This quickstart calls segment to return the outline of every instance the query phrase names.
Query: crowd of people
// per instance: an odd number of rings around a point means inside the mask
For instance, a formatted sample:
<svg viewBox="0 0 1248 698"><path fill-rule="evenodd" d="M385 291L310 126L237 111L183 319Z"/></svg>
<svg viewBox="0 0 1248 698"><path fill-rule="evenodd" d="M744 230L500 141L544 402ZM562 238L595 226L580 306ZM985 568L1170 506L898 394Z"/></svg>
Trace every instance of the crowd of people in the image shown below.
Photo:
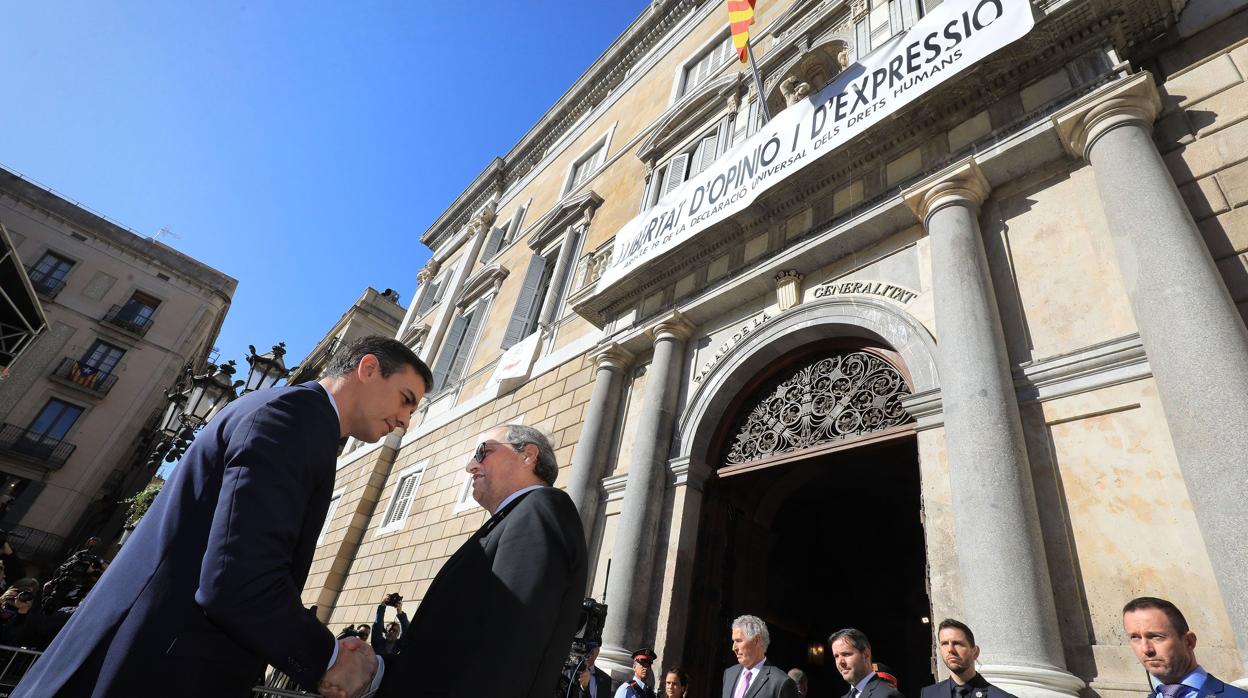
<svg viewBox="0 0 1248 698"><path fill-rule="evenodd" d="M22 578L0 594L0 632L52 631L55 638L10 695L16 698L162 695L173 686L184 696L249 696L267 664L299 686L331 698L420 696L514 698L546 698L553 695L581 615L588 563L584 527L570 496L554 486L559 470L550 440L538 428L508 423L484 430L464 468L471 477L473 498L490 516L439 569L409 621L398 594L386 594L371 624L354 622L336 637L299 599L330 503L339 441L346 436L373 443L404 426L434 380L428 367L402 343L383 337L366 337L343 345L319 381L254 392L231 402L191 447L110 568L93 551L97 540L70 556L46 585ZM596 665L599 649L591 646L584 669L569 681L568 694L596 698L653 698L661 691L668 698L796 698L810 693L802 668L786 670L767 659L770 634L763 619L743 614L731 624L730 644L737 662L723 672L721 686L694 686L679 665L654 675L655 652L649 646L632 653L632 675L618 685ZM1195 659L1196 637L1174 604L1143 596L1124 607L1123 624L1133 650L1152 678L1157 698L1248 698L1248 694L1205 672ZM921 698L1013 698L978 675L975 635L965 623L950 619L938 625L938 646L950 678L924 689ZM828 637L836 668L849 687L843 698L902 698L892 673L874 661L868 636L848 627ZM11 548L4 546L3 573L21 578ZM70 610L61 619L35 620L36 609L48 616ZM395 618L386 624L386 607L395 609Z"/></svg>
<svg viewBox="0 0 1248 698"><path fill-rule="evenodd" d="M46 648L107 568L107 563L95 553L101 541L93 536L82 547L71 554L60 564L47 582L41 585L38 579L25 575L26 566L7 539L0 545L0 646L19 647L40 650Z"/></svg>
<svg viewBox="0 0 1248 698"><path fill-rule="evenodd" d="M568 694L575 698L696 698L719 695L723 698L808 698L811 694L807 674L800 666L785 671L767 658L771 636L764 620L746 614L735 619L731 627L731 646L738 663L724 670L720 687L691 687L687 672L678 665L666 668L660 676L653 673L656 652L647 647L632 652L632 675L613 688L609 675L596 665L600 648L594 643ZM1196 660L1197 637L1181 611L1169 600L1144 596L1129 601L1122 610L1123 630L1135 655L1148 674L1152 691L1149 698L1248 698L1248 693L1213 676ZM922 688L920 698L1016 698L1011 694L992 684L978 670L980 650L970 626L956 619L946 619L937 626L937 653L949 673L948 678ZM874 660L869 636L856 628L845 628L832 633L827 640L836 669L847 686L842 698L905 698L892 671Z"/></svg>

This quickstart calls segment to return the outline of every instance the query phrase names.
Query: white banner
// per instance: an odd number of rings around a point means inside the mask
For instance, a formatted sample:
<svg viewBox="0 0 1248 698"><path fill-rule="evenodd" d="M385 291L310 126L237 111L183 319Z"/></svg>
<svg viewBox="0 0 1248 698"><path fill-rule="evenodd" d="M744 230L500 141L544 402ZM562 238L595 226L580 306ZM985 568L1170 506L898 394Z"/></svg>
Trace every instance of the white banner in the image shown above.
<svg viewBox="0 0 1248 698"><path fill-rule="evenodd" d="M1001 48L1026 35L1035 24L1029 0L946 0L904 33L845 70L821 92L791 106L761 128L759 132L724 153L711 166L659 200L656 205L622 227L616 234L611 263L598 282L599 291L611 286L644 262L661 256L720 221L748 207L761 194L824 155L864 133L878 122Z"/></svg>

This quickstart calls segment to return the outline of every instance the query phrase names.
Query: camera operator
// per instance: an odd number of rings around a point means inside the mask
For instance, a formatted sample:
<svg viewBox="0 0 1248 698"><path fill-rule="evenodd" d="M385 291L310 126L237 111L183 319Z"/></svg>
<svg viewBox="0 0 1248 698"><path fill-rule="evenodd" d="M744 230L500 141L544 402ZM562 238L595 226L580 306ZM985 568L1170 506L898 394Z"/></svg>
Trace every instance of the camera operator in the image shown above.
<svg viewBox="0 0 1248 698"><path fill-rule="evenodd" d="M32 637L38 633L42 615L35 606L35 592L28 587L37 587L37 581L30 579L23 579L15 583L0 595L0 645L15 646L30 646Z"/></svg>
<svg viewBox="0 0 1248 698"><path fill-rule="evenodd" d="M376 613L372 634L372 645L376 654L380 656L391 656L399 653L400 641L406 633L408 626L408 618L402 609L402 597L397 593L390 593L385 596L382 603L377 606ZM397 621L392 621L388 625L384 624L385 606L392 606L396 611Z"/></svg>
<svg viewBox="0 0 1248 698"><path fill-rule="evenodd" d="M585 667L580 670L576 676L575 685L570 694L573 698L611 698L611 677L596 666L596 660L600 651L600 642L587 642L588 650L585 656Z"/></svg>

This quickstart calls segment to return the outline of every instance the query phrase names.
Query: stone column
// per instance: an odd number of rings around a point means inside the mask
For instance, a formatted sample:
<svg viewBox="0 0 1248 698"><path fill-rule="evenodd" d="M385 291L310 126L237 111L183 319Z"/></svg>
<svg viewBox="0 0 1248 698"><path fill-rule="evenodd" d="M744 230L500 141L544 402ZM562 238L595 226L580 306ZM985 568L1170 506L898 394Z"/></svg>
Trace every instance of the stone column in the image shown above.
<svg viewBox="0 0 1248 698"><path fill-rule="evenodd" d="M600 495L600 484L613 443L624 373L633 361L633 354L616 344L610 343L596 348L591 359L596 370L595 384L584 416L567 491L579 511L587 539L592 539Z"/></svg>
<svg viewBox="0 0 1248 698"><path fill-rule="evenodd" d="M1248 332L1204 241L1152 139L1152 125L1161 108L1153 77L1144 71L1102 89L1053 117L1067 150L1091 164L1142 343L1151 368L1187 489L1229 616L1242 663L1241 678L1248 676L1248 579L1242 572L1248 556L1248 515L1241 498L1248 487Z"/></svg>
<svg viewBox="0 0 1248 698"><path fill-rule="evenodd" d="M417 274L418 285L415 294L408 306L404 317L396 334L396 338L402 338L410 325L414 320L416 311L428 293L428 283L433 278L439 267L439 263L431 258L427 263Z"/></svg>
<svg viewBox="0 0 1248 698"><path fill-rule="evenodd" d="M653 357L646 380L645 389L619 524L614 538L611 565L611 580L607 594L608 616L604 631L602 656L619 666L631 667L630 650L653 641L645 633L651 605L650 591L652 587L656 537L666 476L666 468L676 414L686 343L694 330L690 322L674 311L654 325L649 332L654 338Z"/></svg>
<svg viewBox="0 0 1248 698"><path fill-rule="evenodd" d="M981 671L996 685L1023 698L1075 696L1084 683L1066 671L1028 457L995 294L977 216L991 187L973 158L955 164L902 194L924 224L930 240L938 356L954 517L955 541L967 623L972 627L983 650Z"/></svg>
<svg viewBox="0 0 1248 698"><path fill-rule="evenodd" d="M450 284L443 296L442 306L432 322L427 339L420 352L420 359L432 365L440 348L440 344L454 314L456 302L466 280L472 273L485 237L494 218L493 208L490 206L478 213L468 227L467 250L460 260L450 279L446 282Z"/></svg>

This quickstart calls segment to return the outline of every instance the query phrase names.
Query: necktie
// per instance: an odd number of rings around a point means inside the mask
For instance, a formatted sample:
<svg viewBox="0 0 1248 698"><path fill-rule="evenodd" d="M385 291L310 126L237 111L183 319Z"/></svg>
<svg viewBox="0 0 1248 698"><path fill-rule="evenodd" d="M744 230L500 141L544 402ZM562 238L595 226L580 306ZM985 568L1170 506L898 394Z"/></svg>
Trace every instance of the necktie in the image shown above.
<svg viewBox="0 0 1248 698"><path fill-rule="evenodd" d="M1188 690L1187 686L1183 684L1164 684L1158 687L1158 694L1167 698L1179 698L1184 692Z"/></svg>
<svg viewBox="0 0 1248 698"><path fill-rule="evenodd" d="M740 683L740 687L736 695L736 698L743 698L748 691L752 676L752 670L746 670L744 673L744 680Z"/></svg>
<svg viewBox="0 0 1248 698"><path fill-rule="evenodd" d="M958 698L966 698L969 692L970 687L964 684L965 685L956 685L954 688L955 696Z"/></svg>

